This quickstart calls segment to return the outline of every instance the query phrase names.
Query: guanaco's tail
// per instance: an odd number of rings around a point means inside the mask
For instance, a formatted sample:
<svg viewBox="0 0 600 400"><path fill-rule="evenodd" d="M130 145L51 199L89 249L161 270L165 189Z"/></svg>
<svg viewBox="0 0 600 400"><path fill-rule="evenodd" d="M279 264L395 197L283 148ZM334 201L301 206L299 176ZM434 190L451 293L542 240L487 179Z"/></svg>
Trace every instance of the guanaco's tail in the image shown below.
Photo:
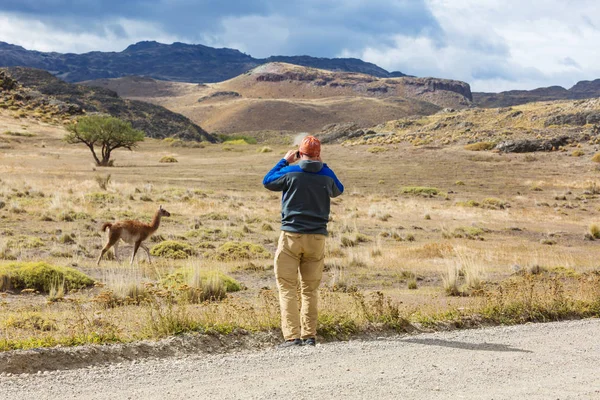
<svg viewBox="0 0 600 400"><path fill-rule="evenodd" d="M102 224L101 231L106 231L107 227L109 230L112 226L112 223L106 222Z"/></svg>

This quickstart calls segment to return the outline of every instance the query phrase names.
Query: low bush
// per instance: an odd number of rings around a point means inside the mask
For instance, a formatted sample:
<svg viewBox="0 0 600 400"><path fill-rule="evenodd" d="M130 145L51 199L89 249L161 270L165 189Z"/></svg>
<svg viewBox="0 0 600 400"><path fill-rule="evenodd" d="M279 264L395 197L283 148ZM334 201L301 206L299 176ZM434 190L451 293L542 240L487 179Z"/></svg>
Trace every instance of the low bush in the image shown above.
<svg viewBox="0 0 600 400"><path fill-rule="evenodd" d="M257 258L267 258L271 256L271 253L265 249L262 245L253 244L248 242L226 242L217 248L212 257L213 258L220 261L232 261Z"/></svg>
<svg viewBox="0 0 600 400"><path fill-rule="evenodd" d="M193 255L194 252L192 247L188 244L172 240L167 240L158 244L151 249L150 253L155 256L167 258L172 259L186 259Z"/></svg>
<svg viewBox="0 0 600 400"><path fill-rule="evenodd" d="M0 291L4 291L12 289L19 290L28 289L48 293L52 288L56 288L59 285L63 286L65 290L80 289L91 286L95 283L93 279L79 271L69 267L63 267L51 265L44 262L17 262L0 266Z"/></svg>

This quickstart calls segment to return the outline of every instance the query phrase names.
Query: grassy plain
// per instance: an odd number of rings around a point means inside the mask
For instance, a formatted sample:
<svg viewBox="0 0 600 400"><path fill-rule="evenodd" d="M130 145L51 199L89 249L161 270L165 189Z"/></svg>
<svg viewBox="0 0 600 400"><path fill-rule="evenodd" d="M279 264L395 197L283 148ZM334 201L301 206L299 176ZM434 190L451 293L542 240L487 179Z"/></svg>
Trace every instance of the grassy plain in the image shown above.
<svg viewBox="0 0 600 400"><path fill-rule="evenodd" d="M61 294L59 281L53 293L10 290L0 293L0 350L67 344L123 342L195 331L227 333L241 329L249 331L278 329L279 317L272 261L278 235L280 196L262 188L262 177L288 149L280 145L217 144L194 148L176 147L169 141L145 140L135 152L117 151L115 168L95 168L88 149L61 142L65 129L1 112L0 120L0 266L18 262L43 262L77 269L96 280L96 286ZM579 147L584 156L574 157L571 149L532 155L466 151L461 144L428 147L402 143L379 144L380 150L372 151L370 146L324 146L323 157L347 188L342 197L333 200L322 293L319 332L322 337L343 337L357 332L387 329L406 330L431 327L437 324L508 323L600 315L599 243L584 237L592 224L600 222L600 173L591 159L596 150L589 144ZM106 260L97 268L94 262L105 239L99 231L102 222L125 218L149 221L159 204L171 212L148 245L155 246L170 240L182 246L170 253L157 248L151 265L141 251L133 267L127 265L131 247L120 246L122 261ZM221 301L206 301L196 292L212 290ZM236 283L243 289L221 293L219 288ZM224 284L223 273L235 281ZM159 162L170 156L178 162ZM178 270L184 281L173 278Z"/></svg>

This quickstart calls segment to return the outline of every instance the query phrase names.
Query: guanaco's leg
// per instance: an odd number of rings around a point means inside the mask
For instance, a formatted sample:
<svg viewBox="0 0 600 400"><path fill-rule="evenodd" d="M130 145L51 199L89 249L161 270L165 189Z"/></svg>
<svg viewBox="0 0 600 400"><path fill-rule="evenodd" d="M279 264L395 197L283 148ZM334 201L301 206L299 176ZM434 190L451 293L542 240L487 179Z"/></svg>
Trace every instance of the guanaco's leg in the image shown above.
<svg viewBox="0 0 600 400"><path fill-rule="evenodd" d="M114 256L116 261L119 262L118 251L119 244L119 240L117 240L114 245L113 248Z"/></svg>
<svg viewBox="0 0 600 400"><path fill-rule="evenodd" d="M99 266L101 259L106 252L119 240L119 237L109 235L108 240L108 241L102 250L100 255L97 261L97 266Z"/></svg>
<svg viewBox="0 0 600 400"><path fill-rule="evenodd" d="M148 247L142 243L141 242L140 247L146 251L148 259L148 262L151 263L151 261L150 252Z"/></svg>
<svg viewBox="0 0 600 400"><path fill-rule="evenodd" d="M136 254L141 244L141 241L136 241L138 242L135 242L133 251L131 260L130 265L134 265L133 264L135 257Z"/></svg>

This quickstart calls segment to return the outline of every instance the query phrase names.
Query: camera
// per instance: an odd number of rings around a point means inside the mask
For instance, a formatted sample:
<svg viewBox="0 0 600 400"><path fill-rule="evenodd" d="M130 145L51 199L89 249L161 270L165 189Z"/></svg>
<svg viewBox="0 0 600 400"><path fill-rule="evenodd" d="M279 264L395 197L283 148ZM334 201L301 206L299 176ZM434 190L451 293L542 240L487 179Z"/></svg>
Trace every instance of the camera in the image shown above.
<svg viewBox="0 0 600 400"><path fill-rule="evenodd" d="M300 152L298 151L296 151L295 155L296 159L299 159L300 157Z"/></svg>

